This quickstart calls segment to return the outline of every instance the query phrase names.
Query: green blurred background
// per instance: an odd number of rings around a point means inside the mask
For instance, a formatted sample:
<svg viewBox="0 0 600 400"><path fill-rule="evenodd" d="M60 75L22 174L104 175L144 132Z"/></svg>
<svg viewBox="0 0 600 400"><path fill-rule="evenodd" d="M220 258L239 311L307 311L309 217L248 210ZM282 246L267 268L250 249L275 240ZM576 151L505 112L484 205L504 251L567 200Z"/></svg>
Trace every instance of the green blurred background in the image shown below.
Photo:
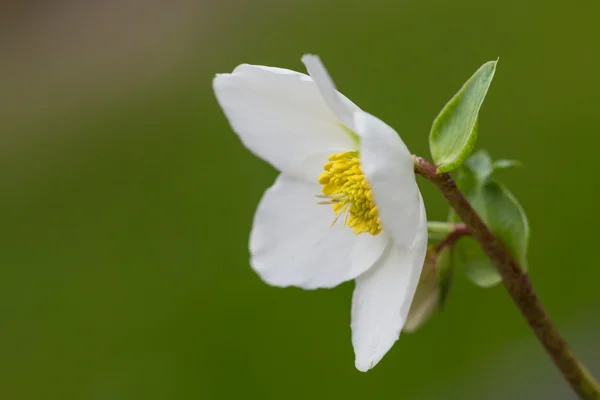
<svg viewBox="0 0 600 400"><path fill-rule="evenodd" d="M549 311L580 357L600 376L600 331L596 229L600 222L597 211L600 83L600 1L449 1L266 0L244 1L133 0L122 2L16 1L0 2L0 319L0 396L4 399L334 399L495 399L574 399L502 288L480 290L459 274L445 311L413 334L404 336L373 371L365 374L355 371L349 325L351 282L328 292L272 288L262 283L248 265L247 241L253 212L261 195L277 175L272 168L245 150L229 127L212 94L211 78L244 62L303 70L300 58L305 52L320 53L341 91L366 110L394 126L414 153L428 156L427 137L430 124L442 106L483 62L500 57L497 73L481 113L479 147L487 148L494 157L522 159L526 167L501 174L528 212L532 228L530 262L532 279ZM443 219L447 209L441 197L427 182L420 182L431 219Z"/></svg>

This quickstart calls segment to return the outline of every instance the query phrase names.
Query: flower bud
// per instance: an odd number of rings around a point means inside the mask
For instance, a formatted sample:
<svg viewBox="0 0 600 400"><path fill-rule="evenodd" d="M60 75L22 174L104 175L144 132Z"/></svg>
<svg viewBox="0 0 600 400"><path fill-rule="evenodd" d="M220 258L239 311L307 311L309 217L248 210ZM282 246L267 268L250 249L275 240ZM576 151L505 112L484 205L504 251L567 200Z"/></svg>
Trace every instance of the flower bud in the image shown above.
<svg viewBox="0 0 600 400"><path fill-rule="evenodd" d="M434 245L428 248L419 282L417 288L403 331L409 333L413 332L432 316L443 304L449 291L452 279L452 270L451 265L452 255L452 251L451 247L444 247L438 250Z"/></svg>

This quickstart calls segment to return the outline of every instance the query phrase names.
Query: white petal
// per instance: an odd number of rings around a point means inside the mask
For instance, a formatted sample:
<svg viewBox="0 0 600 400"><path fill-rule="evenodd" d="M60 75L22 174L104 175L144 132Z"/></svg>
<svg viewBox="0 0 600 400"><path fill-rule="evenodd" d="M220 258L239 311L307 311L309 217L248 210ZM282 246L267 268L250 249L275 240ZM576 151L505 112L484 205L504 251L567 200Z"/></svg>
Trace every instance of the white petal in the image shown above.
<svg viewBox="0 0 600 400"><path fill-rule="evenodd" d="M359 111L358 107L352 103L338 92L332 79L318 56L308 54L303 56L302 61L305 65L311 77L316 83L325 101L334 114L348 127L354 131L354 113Z"/></svg>
<svg viewBox="0 0 600 400"><path fill-rule="evenodd" d="M427 228L424 208L421 204L420 224L413 247L409 249L403 249L393 245L389 251L373 268L356 279L356 284L352 301L352 340L356 357L355 362L356 368L362 371L366 371L374 367L387 352L398 338L405 322L413 299L423 265L427 246Z"/></svg>
<svg viewBox="0 0 600 400"><path fill-rule="evenodd" d="M239 66L230 74L220 74L215 77L213 85L216 96L232 127L247 148L255 154L272 164L276 169L314 182L330 154L355 149L357 145L355 140L329 108L320 93L314 81L308 75L285 69L243 64Z"/></svg>
<svg viewBox="0 0 600 400"><path fill-rule="evenodd" d="M281 173L272 187L267 190L261 200L254 218L254 223L250 238L251 265L266 283L276 286L296 286L308 289L333 287L341 283L355 278L375 264L383 253L390 237L383 234L375 236L366 233L358 235L354 234L351 228L343 228L343 220L339 221L334 227L330 227L334 214L330 205L319 205L314 195L319 193L321 188L318 184L311 185Z"/></svg>
<svg viewBox="0 0 600 400"><path fill-rule="evenodd" d="M355 121L357 132L361 138L360 147L361 166L367 179L373 190L374 198L379 210L379 216L384 227L390 230L397 246L405 249L410 248L415 238L415 233L419 225L419 219L420 207L422 202L419 190L416 182L412 157L406 146L394 130L376 117L364 112L355 113Z"/></svg>

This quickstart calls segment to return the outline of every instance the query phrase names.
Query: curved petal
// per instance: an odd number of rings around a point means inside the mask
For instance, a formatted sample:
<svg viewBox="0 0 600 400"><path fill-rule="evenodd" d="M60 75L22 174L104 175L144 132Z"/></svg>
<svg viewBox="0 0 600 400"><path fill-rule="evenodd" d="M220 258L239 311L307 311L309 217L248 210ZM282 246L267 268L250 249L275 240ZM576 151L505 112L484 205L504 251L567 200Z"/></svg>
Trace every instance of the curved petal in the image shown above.
<svg viewBox="0 0 600 400"><path fill-rule="evenodd" d="M213 81L213 86L217 99L234 130L248 149L281 171L309 181L316 181L319 172L330 154L357 148L356 142L329 108L320 93L314 81L308 75L285 69L244 64L239 66L230 74L218 74Z"/></svg>
<svg viewBox="0 0 600 400"><path fill-rule="evenodd" d="M308 289L334 287L341 283L355 278L375 264L382 254L390 239L384 234L374 236L367 234L355 235L351 228L344 228L342 220L330 228L334 215L330 205L319 205L313 195L320 192L319 184L311 185L281 173L272 187L265 192L256 212L250 239L251 265L266 283L276 286L296 286Z"/></svg>
<svg viewBox="0 0 600 400"><path fill-rule="evenodd" d="M354 131L354 113L361 110L358 107L338 92L333 81L327 71L325 67L318 56L307 54L302 57L302 61L305 65L311 77L317 85L325 101L331 110L341 122Z"/></svg>
<svg viewBox="0 0 600 400"><path fill-rule="evenodd" d="M411 154L397 133L389 126L377 118L365 112L355 113L355 122L357 133L361 136L360 149L361 166L367 179L373 190L374 198L379 210L379 216L385 228L390 230L397 246L404 249L411 249L420 221L420 206L422 201L415 177L413 160Z"/></svg>
<svg viewBox="0 0 600 400"><path fill-rule="evenodd" d="M427 247L427 225L424 207L421 201L420 214L420 221L414 244L410 249L403 249L393 245L387 254L370 270L356 279L356 286L353 294L352 305L352 340L356 357L355 362L356 368L361 371L366 371L374 367L382 358L392 346L398 338L406 320L412 302L422 269Z"/></svg>

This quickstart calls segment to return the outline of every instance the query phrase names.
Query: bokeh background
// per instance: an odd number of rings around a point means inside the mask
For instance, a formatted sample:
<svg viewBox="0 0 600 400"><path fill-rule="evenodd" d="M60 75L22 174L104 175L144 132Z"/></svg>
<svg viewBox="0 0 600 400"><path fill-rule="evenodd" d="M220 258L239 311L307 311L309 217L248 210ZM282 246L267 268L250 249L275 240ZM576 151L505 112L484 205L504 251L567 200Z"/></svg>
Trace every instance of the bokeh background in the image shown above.
<svg viewBox="0 0 600 400"><path fill-rule="evenodd" d="M598 179L600 79L600 2L591 0L563 1L319 0L25 1L0 1L0 396L4 399L361 399L574 399L502 288L480 290L459 274L444 312L410 335L405 335L375 369L363 375L354 369L349 324L351 282L328 292L272 288L262 283L248 265L247 237L257 200L277 175L272 168L246 151L231 131L212 94L211 77L244 62L303 70L300 57L307 52L320 54L343 93L397 129L413 152L428 156L427 137L430 124L442 106L483 62L500 57L497 73L481 113L479 148L487 148L494 157L522 159L524 168L502 172L502 178L527 209L532 228L530 252L531 275L538 292L578 355L600 376L600 294L598 290ZM441 196L426 182L420 182L431 219L443 219L447 211Z"/></svg>

